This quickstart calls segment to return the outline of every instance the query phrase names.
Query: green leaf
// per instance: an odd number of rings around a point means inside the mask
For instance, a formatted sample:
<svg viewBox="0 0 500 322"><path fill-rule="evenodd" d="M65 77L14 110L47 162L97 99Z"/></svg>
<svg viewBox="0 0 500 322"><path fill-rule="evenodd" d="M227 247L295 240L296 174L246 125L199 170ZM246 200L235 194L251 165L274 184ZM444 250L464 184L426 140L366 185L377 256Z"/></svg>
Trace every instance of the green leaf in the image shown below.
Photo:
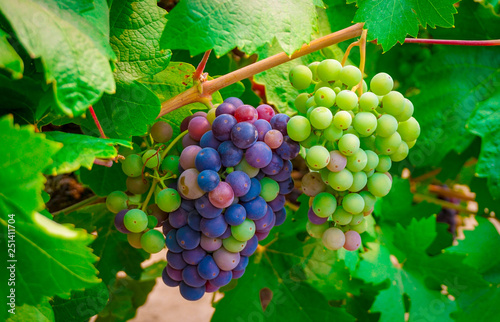
<svg viewBox="0 0 500 322"><path fill-rule="evenodd" d="M486 8L488 8L494 15L499 16L500 16L500 2L493 0L474 0L479 3Z"/></svg>
<svg viewBox="0 0 500 322"><path fill-rule="evenodd" d="M96 158L103 159L111 159L117 157L117 149L113 146L118 145L132 148L132 143L122 140L97 138L84 135L68 133L54 131L52 132L45 132L46 137L53 141L59 142L63 144L63 148L56 153L53 157L54 163L45 169L44 173L53 175L72 172L78 170L81 166L91 169Z"/></svg>
<svg viewBox="0 0 500 322"><path fill-rule="evenodd" d="M468 130L482 138L481 151L476 168L476 172L479 177L487 178L488 182L488 186L493 197L500 198L500 148L498 144L500 141L500 91L497 90L493 95L486 100L479 103L477 108L471 116L467 126Z"/></svg>
<svg viewBox="0 0 500 322"><path fill-rule="evenodd" d="M485 289L467 291L456 300L460 309L456 312L451 313L456 322L480 321L495 321L500 315L500 307L498 304L500 301L500 285L493 285Z"/></svg>
<svg viewBox="0 0 500 322"><path fill-rule="evenodd" d="M160 50L159 45L159 41L161 33L164 28L167 21L165 17L166 11L158 6L156 0L114 0L110 8L110 42L111 46L115 52L118 60L116 64L116 75L118 79L136 79L148 75L152 75L164 69L170 60L171 54L171 50Z"/></svg>
<svg viewBox="0 0 500 322"><path fill-rule="evenodd" d="M471 173L472 179L469 184L471 191L476 194L476 201L478 204L478 215L485 215L489 216L491 212L500 213L500 204L497 199L493 198L488 187L486 178L480 178L476 176L472 176L475 172L475 167L472 167L473 173Z"/></svg>
<svg viewBox="0 0 500 322"><path fill-rule="evenodd" d="M188 49L193 56L211 49L220 57L236 47L248 54L255 53L259 47L277 41L287 54L291 54L305 43L310 42L312 32L316 25L316 16L315 5L312 0L298 1L279 0L277 1L265 0L247 1L243 0L231 1L227 0L201 1L181 1L169 14L167 24L161 39L161 47L173 49Z"/></svg>
<svg viewBox="0 0 500 322"><path fill-rule="evenodd" d="M245 87L241 81L237 82L219 90L220 93L222 97L240 97L245 91Z"/></svg>
<svg viewBox="0 0 500 322"><path fill-rule="evenodd" d="M116 163L111 167L99 166L93 167L92 171L81 167L80 174L80 178L82 182L90 187L95 194L102 197L107 195L114 191L127 191L126 182L127 176L123 172L121 168L121 163Z"/></svg>
<svg viewBox="0 0 500 322"><path fill-rule="evenodd" d="M329 26L330 24L328 33L342 29L352 25L353 20L356 10L356 5L346 5L346 0L325 0L326 10L325 10Z"/></svg>
<svg viewBox="0 0 500 322"><path fill-rule="evenodd" d="M21 58L12 46L7 39L8 35L0 28L0 67L5 69L11 73L12 77L17 79L21 78L24 70L24 64Z"/></svg>
<svg viewBox="0 0 500 322"><path fill-rule="evenodd" d="M498 50L484 47L470 48L451 47L446 49L442 48L417 70L416 79L420 94L412 98L415 109L414 117L419 121L421 128L421 134L415 147L410 152L409 161L417 167L439 163L449 151L454 150L460 153L466 149L475 137L466 131L466 125L467 121L475 109L477 103L486 99L492 94L491 90L500 79L500 56Z"/></svg>
<svg viewBox="0 0 500 322"><path fill-rule="evenodd" d="M428 24L431 28L440 27L444 27L448 28L453 27L454 21L453 15L457 12L454 6L455 0L428 0L424 1L410 0L399 1L399 2L384 0L357 0L357 6L359 7L354 18L354 22L365 22L364 28L368 29L368 40L377 40L377 43L381 45L385 52L398 42L403 43L407 34L417 38L420 25L426 28Z"/></svg>
<svg viewBox="0 0 500 322"><path fill-rule="evenodd" d="M32 305L24 304L16 307L15 314L9 314L9 319L8 317L7 322L23 322L28 321L47 322L51 322L55 321L54 313L49 303L49 298L43 298L41 302L36 305Z"/></svg>
<svg viewBox="0 0 500 322"><path fill-rule="evenodd" d="M81 4L77 1L66 0L62 1L48 0L22 0L16 1L0 0L0 9L3 13L15 32L20 42L32 58L41 58L44 68L47 82L54 83L55 94L59 109L64 113L71 116L81 115L90 105L95 103L104 92L112 93L116 90L109 61L116 58L108 42L109 27L108 14L108 8L105 0L94 0L94 9L82 11Z"/></svg>

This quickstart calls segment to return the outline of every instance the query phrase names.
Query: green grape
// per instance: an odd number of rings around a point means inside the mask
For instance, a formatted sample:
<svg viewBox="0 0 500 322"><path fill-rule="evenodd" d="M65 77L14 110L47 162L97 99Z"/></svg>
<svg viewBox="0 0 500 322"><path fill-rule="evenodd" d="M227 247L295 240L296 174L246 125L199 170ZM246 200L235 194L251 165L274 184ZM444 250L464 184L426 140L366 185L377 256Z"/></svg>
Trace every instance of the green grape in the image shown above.
<svg viewBox="0 0 500 322"><path fill-rule="evenodd" d="M312 106L308 108L306 115L307 118L310 119L310 116L312 112L316 107L317 106Z"/></svg>
<svg viewBox="0 0 500 322"><path fill-rule="evenodd" d="M237 240L244 242L248 241L250 239L254 236L255 232L255 225L254 221L249 219L245 219L245 221L239 225L235 226L231 226L231 233L233 237Z"/></svg>
<svg viewBox="0 0 500 322"><path fill-rule="evenodd" d="M351 214L344 209L343 208L342 206L339 206L333 214L332 217L332 219L336 224L341 225L346 225L350 223L352 219L352 214Z"/></svg>
<svg viewBox="0 0 500 322"><path fill-rule="evenodd" d="M371 91L377 95L383 96L384 95L388 94L393 88L394 84L393 80L391 76L385 73L377 73L372 79L370 83L370 87Z"/></svg>
<svg viewBox="0 0 500 322"><path fill-rule="evenodd" d="M172 137L173 133L173 130L170 124L164 121L157 121L151 128L150 132L151 136L154 140L154 141L162 143L169 141Z"/></svg>
<svg viewBox="0 0 500 322"><path fill-rule="evenodd" d="M180 175L179 168L179 156L175 155L167 155L162 162L161 166L161 170L164 171L169 172L173 175L179 176Z"/></svg>
<svg viewBox="0 0 500 322"><path fill-rule="evenodd" d="M326 140L332 142L334 142L338 140L342 137L343 133L342 129L338 128L335 124L336 123L333 123L323 131L323 135Z"/></svg>
<svg viewBox="0 0 500 322"><path fill-rule="evenodd" d="M311 125L308 119L304 116L296 115L291 118L287 124L287 129L288 135L291 139L295 141L300 142L308 138L311 133Z"/></svg>
<svg viewBox="0 0 500 322"><path fill-rule="evenodd" d="M368 136L372 134L377 128L377 118L372 113L366 112L359 112L354 118L352 124L355 130L362 136Z"/></svg>
<svg viewBox="0 0 500 322"><path fill-rule="evenodd" d="M306 103L309 98L309 94L307 93L302 93L298 95L294 102L295 107L299 113L304 114L308 111L307 110Z"/></svg>
<svg viewBox="0 0 500 322"><path fill-rule="evenodd" d="M327 218L335 212L337 206L337 202L334 196L329 193L325 192L321 192L314 197L312 207L314 213L319 217L323 218Z"/></svg>
<svg viewBox="0 0 500 322"><path fill-rule="evenodd" d="M136 154L131 154L126 157L122 164L122 170L127 176L132 177L137 177L141 175L142 173L143 164L142 160L140 156Z"/></svg>
<svg viewBox="0 0 500 322"><path fill-rule="evenodd" d="M342 90L337 94L336 99L336 104L340 109L345 110L352 110L357 107L358 103L358 99L357 95L353 92L349 90Z"/></svg>
<svg viewBox="0 0 500 322"><path fill-rule="evenodd" d="M392 91L383 97L382 102L382 111L387 114L390 114L394 116L401 114L403 112L405 103L404 98L404 96L400 93L396 91Z"/></svg>
<svg viewBox="0 0 500 322"><path fill-rule="evenodd" d="M353 226L358 225L363 221L364 221L364 216L361 212L360 214L353 215L351 222L349 223L350 227L352 224Z"/></svg>
<svg viewBox="0 0 500 322"><path fill-rule="evenodd" d="M299 90L306 89L311 84L313 75L312 74L311 70L306 66L302 65L298 65L291 69L289 76L289 79L292 86Z"/></svg>
<svg viewBox="0 0 500 322"><path fill-rule="evenodd" d="M248 164L248 163L244 157L240 162L240 163L235 166L234 169L238 171L242 171L244 172L251 178L255 177L259 172L260 170L259 168L255 168Z"/></svg>
<svg viewBox="0 0 500 322"><path fill-rule="evenodd" d="M318 105L316 105L314 96L310 96L307 100L306 103L306 108L308 109L312 107L316 107Z"/></svg>
<svg viewBox="0 0 500 322"><path fill-rule="evenodd" d="M321 82L316 83L315 88L314 86L314 91L312 92L315 92L321 88L326 87L326 88L330 88L330 84L327 82L319 81Z"/></svg>
<svg viewBox="0 0 500 322"><path fill-rule="evenodd" d="M368 172L373 170L378 166L379 162L379 157L374 151L370 150L364 150L366 154L367 158L367 163L363 171Z"/></svg>
<svg viewBox="0 0 500 322"><path fill-rule="evenodd" d="M361 196L357 193L350 193L343 198L342 203L343 209L349 213L354 214L358 214L362 212L364 208L365 205L363 197Z"/></svg>
<svg viewBox="0 0 500 322"><path fill-rule="evenodd" d="M137 154L141 152L141 149L137 144L133 143L133 148L129 148L124 146L119 146L118 150L118 154L121 155L126 158L128 156L132 154ZM124 159L120 159L120 163L124 163Z"/></svg>
<svg viewBox="0 0 500 322"><path fill-rule="evenodd" d="M351 186L348 190L351 192L356 192L360 191L366 186L368 177L366 173L361 171L362 172L357 172L353 174L353 182Z"/></svg>
<svg viewBox="0 0 500 322"><path fill-rule="evenodd" d="M311 70L312 74L312 79L314 82L318 82L320 81L317 74L317 68L320 63L316 61L309 64L308 67Z"/></svg>
<svg viewBox="0 0 500 322"><path fill-rule="evenodd" d="M124 192L120 191L114 191L107 196L106 201L106 205L109 211L113 213L117 213L122 210L127 208L128 207L127 203L128 199L128 197Z"/></svg>
<svg viewBox="0 0 500 322"><path fill-rule="evenodd" d="M160 163L160 158L159 154L156 150L152 149L150 149L145 152L142 157L142 160L146 167L151 168L156 168Z"/></svg>
<svg viewBox="0 0 500 322"><path fill-rule="evenodd" d="M365 167L367 163L367 154L362 149L358 149L356 152L351 155L347 157L347 162L346 167L352 172L357 172L362 171Z"/></svg>
<svg viewBox="0 0 500 322"><path fill-rule="evenodd" d="M337 60L331 59L326 59L321 62L317 67L317 74L320 80L327 82L335 81L339 79L341 68L342 70L342 65Z"/></svg>
<svg viewBox="0 0 500 322"><path fill-rule="evenodd" d="M332 113L328 108L324 107L317 107L311 111L309 118L311 123L311 125L315 128L321 130L326 129L332 122L333 117Z"/></svg>
<svg viewBox="0 0 500 322"><path fill-rule="evenodd" d="M319 171L322 181L326 184L324 185L329 185L329 178L330 172L331 171L326 168L324 168Z"/></svg>
<svg viewBox="0 0 500 322"><path fill-rule="evenodd" d="M152 229L142 234L142 235L140 239L140 243L145 251L152 254L160 252L164 247L165 245L165 238L163 234L159 231Z"/></svg>
<svg viewBox="0 0 500 322"><path fill-rule="evenodd" d="M388 194L391 188L392 184L392 182L390 178L384 173L374 173L368 180L367 184L368 190L371 193L375 196L379 197L383 197Z"/></svg>
<svg viewBox="0 0 500 322"><path fill-rule="evenodd" d="M324 233L329 227L329 226L328 222L322 223L324 224L318 225L314 224L309 221L307 221L306 228L306 230L311 237L321 239Z"/></svg>
<svg viewBox="0 0 500 322"><path fill-rule="evenodd" d="M409 149L413 148L415 146L416 142L416 140L411 141L407 142L406 142L408 146Z"/></svg>
<svg viewBox="0 0 500 322"><path fill-rule="evenodd" d="M366 82L364 79L362 82L363 93L367 92L368 91L368 87Z"/></svg>
<svg viewBox="0 0 500 322"><path fill-rule="evenodd" d="M320 87L316 92L314 96L315 97L315 101L318 106L322 106L328 108L332 107L333 106L335 102L336 94L333 89L332 89L328 87Z"/></svg>
<svg viewBox="0 0 500 322"><path fill-rule="evenodd" d="M403 160L408 156L409 150L408 146L406 142L402 141L396 152L390 155L391 160L394 162L398 162Z"/></svg>
<svg viewBox="0 0 500 322"><path fill-rule="evenodd" d="M135 194L128 196L129 202L132 203L137 203L141 202L142 196L141 194Z"/></svg>
<svg viewBox="0 0 500 322"><path fill-rule="evenodd" d="M340 72L339 78L341 82L347 85L347 86L352 87L356 85L361 81L362 77L361 71L355 66L350 65L348 66L344 66Z"/></svg>
<svg viewBox="0 0 500 322"><path fill-rule="evenodd" d="M320 137L313 132L312 132L309 136L308 138L301 142L300 141L300 145L307 149L308 149L318 144L319 142Z"/></svg>
<svg viewBox="0 0 500 322"><path fill-rule="evenodd" d="M141 242L141 238L143 234L142 232L138 233L131 233L127 234L127 240L131 246L135 248L140 249L142 248Z"/></svg>
<svg viewBox="0 0 500 322"><path fill-rule="evenodd" d="M334 190L339 191L343 191L347 190L352 186L353 182L353 175L348 169L344 169L338 172L330 172L328 176L328 180L329 184Z"/></svg>
<svg viewBox="0 0 500 322"><path fill-rule="evenodd" d="M377 127L376 132L377 136L382 137L388 137L395 133L398 128L398 122L394 116L388 114L384 114L379 117L377 121Z"/></svg>
<svg viewBox="0 0 500 322"><path fill-rule="evenodd" d="M147 228L152 229L157 226L158 222L158 220L155 216L151 215L148 215L148 221Z"/></svg>
<svg viewBox="0 0 500 322"><path fill-rule="evenodd" d="M359 224L355 225L349 225L349 229L358 232L360 234L366 231L367 227L367 221L363 219Z"/></svg>
<svg viewBox="0 0 500 322"><path fill-rule="evenodd" d="M360 109L364 111L369 112L376 111L374 110L378 107L379 101L378 97L373 93L371 92L364 92L359 99L359 105Z"/></svg>
<svg viewBox="0 0 500 322"><path fill-rule="evenodd" d="M360 147L360 143L359 139L356 135L352 134L344 134L340 140L338 142L339 151L343 154L347 156L353 155L354 153L358 151Z"/></svg>
<svg viewBox="0 0 500 322"><path fill-rule="evenodd" d="M411 101L406 98L404 100L404 108L402 113L398 115L395 116L395 117L398 122L402 122L406 121L412 116L414 111L414 107Z"/></svg>
<svg viewBox="0 0 500 322"><path fill-rule="evenodd" d="M322 237L322 241L325 247L331 250L337 250L342 248L345 243L345 236L343 231L335 227L333 227L328 229L323 233Z"/></svg>
<svg viewBox="0 0 500 322"><path fill-rule="evenodd" d="M312 147L307 151L306 157L306 161L310 168L314 170L317 170L322 169L326 167L330 161L330 154L326 148L322 146L317 145Z"/></svg>
<svg viewBox="0 0 500 322"><path fill-rule="evenodd" d="M209 111L207 112L206 119L210 122L208 123L212 124L216 117L216 106L214 106L214 108L209 109Z"/></svg>
<svg viewBox="0 0 500 322"><path fill-rule="evenodd" d="M368 136L370 137L361 137L360 140L360 147L364 150L376 150L375 139L377 139L373 136Z"/></svg>
<svg viewBox="0 0 500 322"><path fill-rule="evenodd" d="M156 203L160 209L166 212L172 212L176 210L180 207L181 202L181 198L177 190L171 188L167 188L162 190L157 194L156 199Z"/></svg>
<svg viewBox="0 0 500 322"><path fill-rule="evenodd" d="M303 192L303 193L310 197L313 197L322 192L325 191L326 187L321 178L321 175L317 172L310 172L303 176L303 177L301 181L301 188Z"/></svg>
<svg viewBox="0 0 500 322"><path fill-rule="evenodd" d="M149 190L150 185L150 181L141 177L127 177L126 181L127 191L128 191L133 194L139 194L139 195L143 194Z"/></svg>
<svg viewBox="0 0 500 322"><path fill-rule="evenodd" d="M375 169L378 172L388 172L392 166L392 162L390 158L390 156L384 155L380 155L379 158L379 162Z"/></svg>
<svg viewBox="0 0 500 322"><path fill-rule="evenodd" d="M372 176L375 172L375 170L370 170L372 171L366 172L368 178Z"/></svg>
<svg viewBox="0 0 500 322"><path fill-rule="evenodd" d="M351 124L352 122L352 118L350 114L346 111L338 111L333 118L333 125L339 129L344 130L348 128Z"/></svg>
<svg viewBox="0 0 500 322"><path fill-rule="evenodd" d="M407 120L407 121L399 123L398 130L398 131L401 136L402 140L406 142L410 142L415 140L419 137L420 133L420 127L418 122L415 118L411 117Z"/></svg>
<svg viewBox="0 0 500 322"><path fill-rule="evenodd" d="M143 211L139 209L130 209L125 215L123 219L124 225L130 232L135 233L139 233L143 231L147 228L148 223L148 219L146 213Z"/></svg>
<svg viewBox="0 0 500 322"><path fill-rule="evenodd" d="M376 137L375 143L377 148L381 153L382 154L389 155L393 154L397 150L401 143L402 142L400 134L397 131L390 136L386 138L380 137Z"/></svg>
<svg viewBox="0 0 500 322"><path fill-rule="evenodd" d="M279 192L279 184L274 180L270 178L266 177L263 177L260 182L261 186L261 190L260 195L266 202L269 202L273 200L278 196Z"/></svg>
<svg viewBox="0 0 500 322"><path fill-rule="evenodd" d="M233 253L237 253L241 251L246 247L247 241L240 241L234 238L233 236L229 236L228 238L223 239L223 247L228 251Z"/></svg>

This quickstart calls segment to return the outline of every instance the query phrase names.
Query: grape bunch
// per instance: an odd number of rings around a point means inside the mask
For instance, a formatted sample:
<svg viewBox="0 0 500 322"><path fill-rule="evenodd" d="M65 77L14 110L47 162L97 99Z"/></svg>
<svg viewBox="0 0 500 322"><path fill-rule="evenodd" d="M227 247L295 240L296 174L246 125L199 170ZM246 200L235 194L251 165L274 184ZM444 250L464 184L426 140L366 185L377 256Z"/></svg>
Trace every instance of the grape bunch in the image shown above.
<svg viewBox="0 0 500 322"><path fill-rule="evenodd" d="M414 146L420 132L419 123L412 116L414 109L413 104L400 93L393 90L394 85L392 77L385 73L376 74L370 81L370 92L362 76L361 70L354 66L345 66L333 59L327 59L321 62L314 62L307 66L299 65L291 70L289 76L290 82L296 89L303 90L314 87L312 93L301 93L296 97L295 106L300 114L291 118L287 125L288 136L306 149L305 160L311 171L302 178L302 191L312 199L308 215L307 231L312 237L321 238L325 247L334 250L342 248L351 251L358 249L361 244L360 234L366 230L365 216L371 215L376 199L387 195L391 189L392 178L389 172L393 162L399 162L406 158L410 148ZM359 87L362 86L362 94L358 96Z"/></svg>

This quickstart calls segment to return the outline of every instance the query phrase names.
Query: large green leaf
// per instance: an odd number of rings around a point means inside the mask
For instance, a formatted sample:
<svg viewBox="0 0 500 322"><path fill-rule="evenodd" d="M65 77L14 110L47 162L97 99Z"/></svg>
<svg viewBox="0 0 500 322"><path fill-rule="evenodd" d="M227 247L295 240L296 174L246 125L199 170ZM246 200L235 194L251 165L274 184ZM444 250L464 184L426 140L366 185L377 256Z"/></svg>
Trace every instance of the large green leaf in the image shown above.
<svg viewBox="0 0 500 322"><path fill-rule="evenodd" d="M384 0L358 0L357 4L359 8L354 18L354 22L364 22L366 30L368 28L368 40L375 40L387 51L398 42L403 43L407 34L417 38L420 24L424 27L430 26L431 28L440 27L444 27L448 28L453 27L454 19L453 15L457 12L454 6L455 0L427 0L423 1L413 0L394 1Z"/></svg>
<svg viewBox="0 0 500 322"><path fill-rule="evenodd" d="M8 35L0 28L0 68L5 69L10 72L13 78L21 78L24 70L24 64L21 58L12 46L7 39Z"/></svg>
<svg viewBox="0 0 500 322"><path fill-rule="evenodd" d="M55 320L54 313L49 303L49 298L43 298L41 302L36 305L32 305L24 304L16 307L16 314L10 314L6 322L23 322L27 321L48 322L54 322Z"/></svg>
<svg viewBox="0 0 500 322"><path fill-rule="evenodd" d="M41 58L43 65L47 82L53 83L58 106L62 112L70 116L82 114L90 105L95 103L104 92L112 93L116 90L109 61L116 58L108 42L109 26L107 4L105 0L94 0L94 8L88 10L88 4L84 6L86 10L82 10L82 2L67 0L60 1L50 0L22 0L16 1L0 0L0 9L11 25L21 43L33 58Z"/></svg>
<svg viewBox="0 0 500 322"><path fill-rule="evenodd" d="M240 0L216 0L210 1L191 0L179 2L169 14L167 24L161 39L161 44L164 48L189 50L193 56L213 48L216 56L221 56L236 47L249 54L256 52L259 47L272 43L274 38L289 55L311 40L311 35L316 25L316 18L315 3L310 0L256 0L252 1Z"/></svg>
<svg viewBox="0 0 500 322"><path fill-rule="evenodd" d="M167 21L165 17L166 11L158 6L156 0L114 0L110 8L110 43L117 56L116 71L116 75L118 79L135 79L147 75L152 75L164 69L170 60L171 52L168 50L160 50L159 45L159 39Z"/></svg>
<svg viewBox="0 0 500 322"><path fill-rule="evenodd" d="M56 153L53 157L54 162L44 170L44 173L53 175L72 172L78 170L81 166L91 169L96 158L103 159L111 159L117 157L117 149L113 146L118 145L132 148L131 142L113 139L104 139L83 135L54 131L52 132L45 132L47 138L63 144L63 148Z"/></svg>
<svg viewBox="0 0 500 322"><path fill-rule="evenodd" d="M127 191L126 182L127 176L123 172L121 167L121 163L114 163L111 167L99 166L93 167L92 171L84 168L80 168L80 178L82 182L90 187L95 194L102 197L107 195L114 191Z"/></svg>

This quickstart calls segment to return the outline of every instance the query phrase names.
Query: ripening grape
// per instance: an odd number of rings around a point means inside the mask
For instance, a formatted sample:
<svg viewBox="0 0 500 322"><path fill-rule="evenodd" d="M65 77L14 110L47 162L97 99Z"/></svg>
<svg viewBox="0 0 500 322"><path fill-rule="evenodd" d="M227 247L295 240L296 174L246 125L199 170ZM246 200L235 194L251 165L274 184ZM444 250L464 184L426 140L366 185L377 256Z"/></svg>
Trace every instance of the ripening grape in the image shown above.
<svg viewBox="0 0 500 322"><path fill-rule="evenodd" d="M157 121L151 128L150 132L153 139L157 142L158 142L162 143L167 142L171 139L173 134L173 130L170 124L164 121Z"/></svg>
<svg viewBox="0 0 500 322"><path fill-rule="evenodd" d="M141 175L142 173L143 163L142 159L139 155L135 154L129 154L122 163L122 170L127 176L132 177L137 177Z"/></svg>
<svg viewBox="0 0 500 322"><path fill-rule="evenodd" d="M357 249L358 249L361 244L361 238L358 232L352 230L345 233L345 243L343 246L346 250L353 251Z"/></svg>
<svg viewBox="0 0 500 322"><path fill-rule="evenodd" d="M391 188L392 183L390 178L386 175L383 173L374 173L368 180L367 184L368 190L371 193L375 196L380 197L382 197L388 194Z"/></svg>
<svg viewBox="0 0 500 322"><path fill-rule="evenodd" d="M382 137L388 137L395 133L398 128L398 122L394 116L388 114L384 114L379 117L377 121L377 128L376 132L377 136Z"/></svg>
<svg viewBox="0 0 500 322"><path fill-rule="evenodd" d="M343 137L339 140L338 145L339 151L346 156L348 156L352 155L359 150L360 146L360 141L358 137L356 135L352 134L346 134L342 136Z"/></svg>
<svg viewBox="0 0 500 322"><path fill-rule="evenodd" d="M328 169L333 172L338 172L342 170L346 167L347 163L347 158L341 153L337 150L334 150L330 152L330 161L327 166Z"/></svg>
<svg viewBox="0 0 500 322"><path fill-rule="evenodd" d="M329 108L333 106L335 102L336 92L335 94L334 90L329 87L322 87L315 91L316 92L314 96L315 103L319 106Z"/></svg>
<svg viewBox="0 0 500 322"><path fill-rule="evenodd" d="M332 113L328 108L324 107L315 107L311 112L309 117L311 124L315 129L322 130L327 128L331 123L333 118L333 114Z"/></svg>
<svg viewBox="0 0 500 322"><path fill-rule="evenodd" d="M324 233L329 227L329 226L328 222L324 222L323 224L313 224L312 222L308 221L306 225L306 230L311 237L316 238L322 238L322 237Z"/></svg>
<svg viewBox="0 0 500 322"><path fill-rule="evenodd" d="M348 111L352 110L356 108L358 104L358 99L357 95L353 92L349 90L343 90L337 94L336 99L336 104L340 109Z"/></svg>
<svg viewBox="0 0 500 322"><path fill-rule="evenodd" d="M334 196L326 192L322 192L314 197L312 207L315 214L319 217L323 218L328 217L335 212L337 206L337 202Z"/></svg>
<svg viewBox="0 0 500 322"><path fill-rule="evenodd" d="M331 250L337 250L343 247L345 243L345 237L344 233L340 229L333 227L328 229L323 233L322 237L322 241L325 247Z"/></svg>
<svg viewBox="0 0 500 322"><path fill-rule="evenodd" d="M410 117L408 120L403 122L399 123L398 132L401 136L401 139L406 142L410 142L416 140L420 134L420 128L419 124L414 117Z"/></svg>
<svg viewBox="0 0 500 322"><path fill-rule="evenodd" d="M305 89L311 84L313 75L311 71L308 67L301 65L297 65L290 71L289 78L291 83L296 89L300 90Z"/></svg>
<svg viewBox="0 0 500 322"><path fill-rule="evenodd" d="M310 197L313 197L322 192L326 189L326 186L321 179L321 175L319 173L315 172L310 172L303 176L301 183L301 186L303 193Z"/></svg>
<svg viewBox="0 0 500 322"><path fill-rule="evenodd" d="M392 77L389 75L385 73L379 73L374 76L370 82L370 90L375 94L381 96L383 96L389 93L393 88L394 83Z"/></svg>
<svg viewBox="0 0 500 322"><path fill-rule="evenodd" d="M128 197L124 192L120 191L114 191L107 196L106 201L106 205L109 211L113 213L117 213L127 208L128 204L127 206Z"/></svg>
<svg viewBox="0 0 500 322"><path fill-rule="evenodd" d="M141 242L142 232L140 233L131 233L127 234L127 240L130 245L135 248L140 249L142 248Z"/></svg>
<svg viewBox="0 0 500 322"><path fill-rule="evenodd" d="M350 223L352 219L353 215L350 213L344 210L342 206L339 206L333 214L332 217L332 221L339 225L346 225Z"/></svg>
<svg viewBox="0 0 500 322"><path fill-rule="evenodd" d="M289 136L292 140L300 142L308 138L311 133L311 125L309 121L306 117L300 116L294 116L288 121L287 126L287 131Z"/></svg>
<svg viewBox="0 0 500 322"><path fill-rule="evenodd" d="M334 190L339 191L343 191L347 190L352 186L353 182L353 177L352 173L348 170L344 169L338 172L331 172L328 174L328 178L329 184Z"/></svg>
<svg viewBox="0 0 500 322"><path fill-rule="evenodd" d="M300 112L298 113L304 114L307 112L307 108L306 103L309 98L309 94L305 93L300 93L295 100L294 104L296 109Z"/></svg>
<svg viewBox="0 0 500 322"><path fill-rule="evenodd" d="M317 74L319 79L325 82L335 81L339 79L340 73L342 69L342 65L336 60L332 59L328 59L324 60L317 66L316 71Z"/></svg>
<svg viewBox="0 0 500 322"><path fill-rule="evenodd" d="M152 229L141 235L140 242L142 247L146 252L151 253L151 254L160 252L164 247L165 245L165 239L162 233L159 231Z"/></svg>
<svg viewBox="0 0 500 322"><path fill-rule="evenodd" d="M352 87L356 85L361 81L362 77L361 71L356 66L348 65L349 66L344 66L340 72L339 78L341 82L345 84L349 87Z"/></svg>

